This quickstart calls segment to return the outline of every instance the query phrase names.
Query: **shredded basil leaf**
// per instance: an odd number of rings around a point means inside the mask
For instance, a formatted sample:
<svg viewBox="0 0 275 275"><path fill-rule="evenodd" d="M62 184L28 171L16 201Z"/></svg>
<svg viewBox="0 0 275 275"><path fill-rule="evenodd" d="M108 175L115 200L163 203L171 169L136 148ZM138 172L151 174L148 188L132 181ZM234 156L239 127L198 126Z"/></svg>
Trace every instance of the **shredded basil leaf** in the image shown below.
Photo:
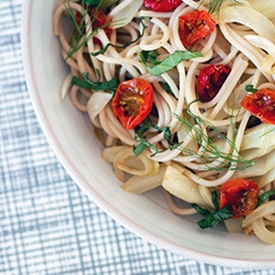
<svg viewBox="0 0 275 275"><path fill-rule="evenodd" d="M132 41L128 42L121 46L115 45L111 43L106 44L102 49L96 52L93 52L89 53L93 56L96 56L100 54L104 54L110 46L111 46L118 49L123 49L133 44L139 40L139 39L143 37L145 32L146 26L143 21L143 20L147 19L144 17L140 17L140 21L142 25L143 28L141 34L139 34L137 38Z"/></svg>
<svg viewBox="0 0 275 275"><path fill-rule="evenodd" d="M198 222L199 227L203 229L207 228L212 227L221 221L222 221L234 216L235 215L231 213L227 207L224 207L224 208L215 212L209 214L203 219Z"/></svg>
<svg viewBox="0 0 275 275"><path fill-rule="evenodd" d="M82 73L83 79L73 76L71 82L72 85L75 85L79 87L87 89L100 90L110 90L115 88L118 86L118 82L116 77L113 78L109 81L104 82L100 82L99 80L96 82L91 81L88 77L88 73Z"/></svg>
<svg viewBox="0 0 275 275"><path fill-rule="evenodd" d="M197 212L203 216L207 216L208 215L212 213L208 210L202 208L198 205L194 203L191 204L191 205Z"/></svg>
<svg viewBox="0 0 275 275"><path fill-rule="evenodd" d="M172 142L172 138L170 128L166 126L161 128L154 124L152 122L148 116L144 121L143 125L139 129L135 129L136 133L135 136L135 140L140 143L139 144L138 146L133 146L134 154L137 156L141 154L146 148L147 147L155 151L154 153L150 155L152 157L159 153L166 151L167 149L160 150L152 144L147 141L143 136L145 132L149 129L149 123L155 129L160 132L163 132L164 139L167 141L169 149L171 150L176 148L180 146L182 143L174 143Z"/></svg>
<svg viewBox="0 0 275 275"><path fill-rule="evenodd" d="M139 156L144 151L147 146L148 145L142 142L140 142L138 146L133 146L133 149L135 156Z"/></svg>
<svg viewBox="0 0 275 275"><path fill-rule="evenodd" d="M83 0L79 1L79 3L83 8L83 13L81 17L80 22L77 22L75 14L75 11L70 7L70 3L69 1L65 1L67 6L66 9L66 13L69 20L71 24L72 30L71 36L72 36L70 44L70 49L65 59L66 60L71 57L76 52L92 38L96 34L100 31L106 27L110 26L111 25L107 22L104 24L95 28L87 35L85 31L87 26L85 20L85 16L90 14L89 13L89 9L84 6L90 6L95 7L96 10L98 10L103 1L104 3L107 1L99 0ZM96 17L94 16L89 18L91 18L91 24L95 23Z"/></svg>
<svg viewBox="0 0 275 275"><path fill-rule="evenodd" d="M268 200L271 196L275 196L275 190L270 190L264 193L260 196L259 196L257 205L256 207L260 206L264 201Z"/></svg>
<svg viewBox="0 0 275 275"><path fill-rule="evenodd" d="M152 154L151 153L151 157L155 156L159 151L158 150L154 145L148 142L145 138L141 137L139 137L135 136L135 140L139 142L140 142L138 146L134 146L133 149L134 147L134 152L135 156L139 156L147 147L153 150L154 151L156 152Z"/></svg>
<svg viewBox="0 0 275 275"><path fill-rule="evenodd" d="M221 221L225 220L234 216L235 213L231 212L226 205L223 209L219 209L219 206L217 196L217 192L213 191L215 192L212 192L212 201L216 210L213 212L211 212L202 208L196 204L191 204L192 207L200 214L205 217L197 223L201 229L212 227Z"/></svg>
<svg viewBox="0 0 275 275"><path fill-rule="evenodd" d="M212 192L211 195L212 201L214 205L215 209L215 211L218 211L219 209L218 197L217 192Z"/></svg>
<svg viewBox="0 0 275 275"><path fill-rule="evenodd" d="M156 50L152 50L154 51L142 51L141 54L143 54L146 60L147 60L153 64L157 65L161 63L161 61L159 61L156 59L158 54Z"/></svg>
<svg viewBox="0 0 275 275"><path fill-rule="evenodd" d="M203 56L201 52L180 51L178 50L171 54L170 54L165 58L161 61L155 61L156 55L154 51L141 51L139 56L146 69L149 73L153 75L158 76L170 70L175 67L181 62L184 60L187 60ZM155 66L151 67L147 64L147 60L151 61L151 63L155 64ZM152 58L154 61L152 63Z"/></svg>
<svg viewBox="0 0 275 275"><path fill-rule="evenodd" d="M251 84L245 86L245 90L249 92L254 93L258 91L258 89L254 88L255 87Z"/></svg>
<svg viewBox="0 0 275 275"><path fill-rule="evenodd" d="M137 135L139 136L143 136L143 135L149 128L149 118L147 118L143 121L143 125L137 130L136 131Z"/></svg>

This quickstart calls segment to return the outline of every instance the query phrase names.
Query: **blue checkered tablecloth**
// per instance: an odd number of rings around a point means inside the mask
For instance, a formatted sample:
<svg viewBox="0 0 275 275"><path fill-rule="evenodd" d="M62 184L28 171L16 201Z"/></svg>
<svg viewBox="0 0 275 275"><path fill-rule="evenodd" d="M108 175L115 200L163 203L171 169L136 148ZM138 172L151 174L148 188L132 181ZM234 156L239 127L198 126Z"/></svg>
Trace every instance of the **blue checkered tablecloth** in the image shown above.
<svg viewBox="0 0 275 275"><path fill-rule="evenodd" d="M138 237L124 228L109 217L82 193L60 164L47 142L41 130L31 104L25 80L22 62L20 38L22 0L0 0L0 182L0 274L9 275L69 274L124 275L191 275L195 274L218 275L222 274L229 275L268 275L275 274L275 270L245 270L217 267L178 256L163 250Z"/></svg>

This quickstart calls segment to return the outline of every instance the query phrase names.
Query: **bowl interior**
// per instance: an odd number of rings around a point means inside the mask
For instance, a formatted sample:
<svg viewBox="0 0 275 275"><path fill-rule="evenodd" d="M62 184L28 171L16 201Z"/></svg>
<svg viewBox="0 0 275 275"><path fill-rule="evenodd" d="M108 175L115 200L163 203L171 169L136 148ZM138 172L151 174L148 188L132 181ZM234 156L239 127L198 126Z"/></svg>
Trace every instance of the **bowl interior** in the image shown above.
<svg viewBox="0 0 275 275"><path fill-rule="evenodd" d="M186 257L212 264L234 267L262 269L275 268L275 246L264 244L252 236L247 237L240 234L227 234L223 227L216 227L212 229L203 231L198 228L196 221L200 217L183 218L171 213L160 190L155 190L139 196L128 194L120 188L120 183L113 175L112 167L100 158L102 147L94 135L90 122L86 115L76 110L72 105L68 97L62 103L60 99L60 91L62 83L69 70L61 57L59 42L52 32L52 16L57 0L48 0L47 4L39 0L26 0L24 4L22 36L23 56L27 82L34 107L41 126L49 142L60 161L73 179L84 192L108 214L121 224L140 236L162 248Z"/></svg>

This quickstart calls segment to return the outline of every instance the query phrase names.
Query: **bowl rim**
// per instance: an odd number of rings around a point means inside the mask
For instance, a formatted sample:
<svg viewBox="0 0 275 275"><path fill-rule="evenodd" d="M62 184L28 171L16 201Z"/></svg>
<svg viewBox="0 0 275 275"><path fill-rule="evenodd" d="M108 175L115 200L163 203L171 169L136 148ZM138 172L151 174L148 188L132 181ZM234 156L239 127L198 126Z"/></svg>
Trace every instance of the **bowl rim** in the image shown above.
<svg viewBox="0 0 275 275"><path fill-rule="evenodd" d="M51 128L40 98L39 99L39 94L33 66L33 58L31 48L31 18L31 11L34 0L25 0L23 3L21 18L21 46L23 66L26 82L32 105L41 128L45 136L47 141L61 164L72 179L85 194L100 208L113 219L121 225L141 238L158 247L186 258L217 266L246 269L246 270L257 269L275 269L275 261L269 260L244 260L220 256L216 256L206 253L201 252L185 247L164 239L150 232L141 226L133 222L120 212L113 208L111 204L103 197L98 194L88 183L77 170L73 163L68 157L65 150L56 137L55 133Z"/></svg>

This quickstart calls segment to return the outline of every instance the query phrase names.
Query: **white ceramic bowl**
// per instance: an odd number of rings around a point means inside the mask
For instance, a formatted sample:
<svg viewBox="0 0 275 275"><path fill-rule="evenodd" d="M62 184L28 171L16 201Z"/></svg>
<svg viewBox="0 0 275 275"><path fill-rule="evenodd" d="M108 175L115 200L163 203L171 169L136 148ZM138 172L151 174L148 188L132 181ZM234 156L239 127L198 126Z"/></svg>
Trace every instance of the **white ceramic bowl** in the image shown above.
<svg viewBox="0 0 275 275"><path fill-rule="evenodd" d="M49 142L60 161L72 178L85 193L101 208L109 215L121 224L143 238L160 247L185 257L212 264L234 267L261 269L275 268L275 246L265 244L252 236L247 237L243 235L228 234L220 227L201 231L193 218L185 219L172 214L167 207L162 194L157 191L150 192L145 195L138 196L129 194L121 190L119 181L114 177L111 166L102 160L100 155L102 148L93 134L89 120L72 106L68 98L64 103L60 102L60 87L68 69L61 58L59 42L52 32L52 17L55 6L57 0L49 0L45 2L40 0L25 0L22 21L22 35L23 59L28 87L38 119Z"/></svg>

